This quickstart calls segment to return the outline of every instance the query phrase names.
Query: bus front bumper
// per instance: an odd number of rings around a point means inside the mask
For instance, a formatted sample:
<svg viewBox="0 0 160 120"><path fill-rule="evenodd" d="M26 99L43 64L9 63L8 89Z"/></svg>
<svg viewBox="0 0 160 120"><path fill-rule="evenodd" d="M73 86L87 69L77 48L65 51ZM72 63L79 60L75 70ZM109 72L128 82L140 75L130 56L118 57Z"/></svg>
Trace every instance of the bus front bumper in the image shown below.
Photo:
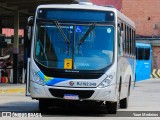
<svg viewBox="0 0 160 120"><path fill-rule="evenodd" d="M43 86L38 84L34 82L31 82L30 90L31 92L31 97L34 99L42 99L40 98L49 99L61 99L82 100L86 100L103 101L116 101L116 85L112 85L104 88L75 88L61 87L47 86ZM67 96L68 94L68 97L64 97Z"/></svg>

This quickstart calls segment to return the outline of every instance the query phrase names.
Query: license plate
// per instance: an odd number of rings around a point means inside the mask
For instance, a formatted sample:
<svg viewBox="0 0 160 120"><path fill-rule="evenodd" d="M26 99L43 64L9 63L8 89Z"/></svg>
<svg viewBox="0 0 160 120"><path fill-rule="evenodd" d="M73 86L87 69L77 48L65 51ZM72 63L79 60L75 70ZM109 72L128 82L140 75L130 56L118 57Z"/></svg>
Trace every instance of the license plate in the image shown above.
<svg viewBox="0 0 160 120"><path fill-rule="evenodd" d="M64 99L74 100L78 100L79 98L79 96L74 94L64 94Z"/></svg>

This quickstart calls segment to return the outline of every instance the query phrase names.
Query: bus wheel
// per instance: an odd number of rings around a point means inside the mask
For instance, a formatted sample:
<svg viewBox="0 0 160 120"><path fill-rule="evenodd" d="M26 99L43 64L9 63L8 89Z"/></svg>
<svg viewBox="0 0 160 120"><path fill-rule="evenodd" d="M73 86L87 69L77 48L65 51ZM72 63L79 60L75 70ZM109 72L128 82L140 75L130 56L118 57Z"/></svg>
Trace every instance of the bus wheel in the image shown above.
<svg viewBox="0 0 160 120"><path fill-rule="evenodd" d="M42 113L46 113L49 106L48 102L46 101L48 100L43 99L39 99L39 111Z"/></svg>
<svg viewBox="0 0 160 120"><path fill-rule="evenodd" d="M128 97L125 98L121 100L120 101L120 108L125 109L128 107Z"/></svg>
<svg viewBox="0 0 160 120"><path fill-rule="evenodd" d="M106 102L106 106L109 114L116 114L117 113L118 105L117 103L119 102Z"/></svg>
<svg viewBox="0 0 160 120"><path fill-rule="evenodd" d="M121 100L120 101L120 108L125 109L128 107L128 103L130 91L130 86L129 84L127 97Z"/></svg>

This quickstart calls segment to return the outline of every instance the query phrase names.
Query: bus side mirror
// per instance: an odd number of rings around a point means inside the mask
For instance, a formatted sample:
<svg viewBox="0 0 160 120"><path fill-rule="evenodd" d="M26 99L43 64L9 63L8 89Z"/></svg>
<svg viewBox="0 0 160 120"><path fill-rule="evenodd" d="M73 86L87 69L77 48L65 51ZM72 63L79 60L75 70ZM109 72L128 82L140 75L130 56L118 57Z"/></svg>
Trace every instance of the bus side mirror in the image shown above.
<svg viewBox="0 0 160 120"><path fill-rule="evenodd" d="M27 33L28 40L31 40L32 38L32 33L34 22L34 17L32 16L31 15L28 19Z"/></svg>
<svg viewBox="0 0 160 120"><path fill-rule="evenodd" d="M34 22L34 17L32 16L31 15L28 19L28 26L33 26Z"/></svg>
<svg viewBox="0 0 160 120"><path fill-rule="evenodd" d="M32 28L29 26L27 26L27 34L28 40L31 40L32 36Z"/></svg>

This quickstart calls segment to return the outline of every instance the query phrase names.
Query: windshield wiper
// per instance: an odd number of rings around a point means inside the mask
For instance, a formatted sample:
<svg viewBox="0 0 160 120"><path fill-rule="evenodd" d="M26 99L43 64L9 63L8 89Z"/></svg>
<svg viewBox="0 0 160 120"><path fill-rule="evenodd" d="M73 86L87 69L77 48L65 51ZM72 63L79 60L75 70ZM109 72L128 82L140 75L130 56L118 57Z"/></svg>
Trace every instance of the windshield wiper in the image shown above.
<svg viewBox="0 0 160 120"><path fill-rule="evenodd" d="M95 23L93 23L86 32L83 36L79 41L78 45L81 45L85 40L88 36L90 32L94 29L95 25Z"/></svg>
<svg viewBox="0 0 160 120"><path fill-rule="evenodd" d="M62 36L67 44L70 44L70 42L63 31L61 27L62 26L60 26L58 21L54 21L55 24Z"/></svg>

